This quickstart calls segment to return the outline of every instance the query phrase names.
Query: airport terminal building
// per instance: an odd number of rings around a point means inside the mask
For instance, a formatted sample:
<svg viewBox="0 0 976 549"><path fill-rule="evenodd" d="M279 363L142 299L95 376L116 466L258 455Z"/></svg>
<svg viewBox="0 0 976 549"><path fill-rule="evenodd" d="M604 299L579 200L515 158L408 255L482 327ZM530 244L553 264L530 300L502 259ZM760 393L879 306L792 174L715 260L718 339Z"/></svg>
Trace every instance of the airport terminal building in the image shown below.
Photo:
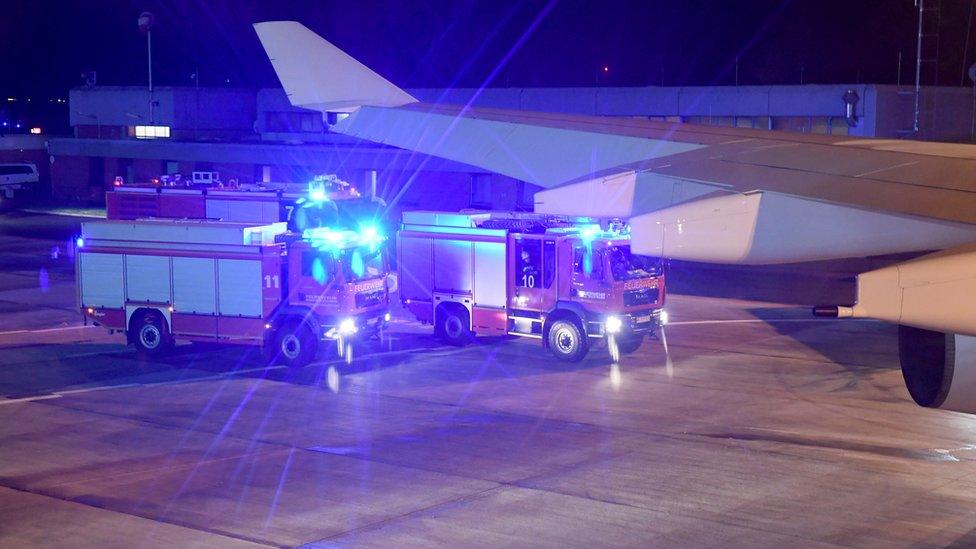
<svg viewBox="0 0 976 549"><path fill-rule="evenodd" d="M153 114L149 114L149 94L145 87L95 87L70 90L69 102L71 137L41 136L30 153L31 161L46 157L48 165L42 170L50 197L58 203L99 203L117 176L128 182L146 182L161 175L216 170L224 182L304 182L316 174L335 173L367 194L373 193L406 207L422 202L427 207L453 209L476 207L503 209L531 209L535 186L464 164L358 140L329 131L329 120L317 112L292 107L281 88L255 90L230 88L156 87ZM880 85L805 85L785 86L520 88L458 89L415 89L407 91L422 101L510 109L663 120L686 123L866 137L905 138L965 142L973 141L973 91L967 88L924 88L920 97L920 132L913 134L914 94L906 88ZM2 150L5 160L29 153Z"/></svg>

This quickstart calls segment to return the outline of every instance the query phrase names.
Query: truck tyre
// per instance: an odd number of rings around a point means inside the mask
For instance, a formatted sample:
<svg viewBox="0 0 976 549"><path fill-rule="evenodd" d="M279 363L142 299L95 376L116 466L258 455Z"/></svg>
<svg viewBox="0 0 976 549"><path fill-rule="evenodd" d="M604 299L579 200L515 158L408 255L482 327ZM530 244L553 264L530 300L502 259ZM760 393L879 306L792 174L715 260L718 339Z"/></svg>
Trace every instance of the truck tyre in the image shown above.
<svg viewBox="0 0 976 549"><path fill-rule="evenodd" d="M549 349L555 357L568 362L577 362L583 359L588 351L588 344L587 337L578 324L571 319L563 318L553 322L547 334L547 341Z"/></svg>
<svg viewBox="0 0 976 549"><path fill-rule="evenodd" d="M619 335L615 338L615 342L620 353L626 355L632 354L639 349L643 342L644 336L642 333Z"/></svg>
<svg viewBox="0 0 976 549"><path fill-rule="evenodd" d="M172 347L172 339L165 319L158 311L146 311L138 314L130 321L129 337L139 354L145 356L159 356L167 353Z"/></svg>
<svg viewBox="0 0 976 549"><path fill-rule="evenodd" d="M437 323L436 332L446 343L457 346L463 346L471 342L473 335L469 328L470 323L467 310L460 306L443 306L437 315Z"/></svg>
<svg viewBox="0 0 976 549"><path fill-rule="evenodd" d="M305 322L291 321L282 325L275 333L274 346L271 354L273 363L280 363L290 367L298 368L307 365L315 357L317 349L317 343L311 330Z"/></svg>

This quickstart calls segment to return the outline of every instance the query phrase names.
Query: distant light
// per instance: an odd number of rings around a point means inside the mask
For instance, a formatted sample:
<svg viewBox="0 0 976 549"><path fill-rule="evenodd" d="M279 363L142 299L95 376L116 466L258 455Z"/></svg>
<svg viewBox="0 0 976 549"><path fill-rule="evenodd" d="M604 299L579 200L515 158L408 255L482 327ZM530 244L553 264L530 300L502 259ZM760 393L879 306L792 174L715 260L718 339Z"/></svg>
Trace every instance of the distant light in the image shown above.
<svg viewBox="0 0 976 549"><path fill-rule="evenodd" d="M5 120L2 125L5 127L9 126L8 125L8 124Z"/></svg>
<svg viewBox="0 0 976 549"><path fill-rule="evenodd" d="M42 133L42 128L38 127L34 127L30 128L30 133L33 134L38 135Z"/></svg>
<svg viewBox="0 0 976 549"><path fill-rule="evenodd" d="M83 238L82 237L78 237L75 242L76 246L76 248L83 248L85 243Z"/></svg>
<svg viewBox="0 0 976 549"><path fill-rule="evenodd" d="M134 136L138 139L144 139L167 138L171 136L169 126L156 126L136 125L134 128Z"/></svg>
<svg viewBox="0 0 976 549"><path fill-rule="evenodd" d="M609 67L608 66L604 66L603 69L604 73L608 73L609 69Z"/></svg>
<svg viewBox="0 0 976 549"><path fill-rule="evenodd" d="M16 98L14 97L7 97L7 101L10 102L16 102Z"/></svg>
<svg viewBox="0 0 976 549"><path fill-rule="evenodd" d="M389 322L391 319L391 314L388 312L384 314L384 320L385 322Z"/></svg>
<svg viewBox="0 0 976 549"><path fill-rule="evenodd" d="M18 123L14 126L18 129L20 129L22 124Z"/></svg>

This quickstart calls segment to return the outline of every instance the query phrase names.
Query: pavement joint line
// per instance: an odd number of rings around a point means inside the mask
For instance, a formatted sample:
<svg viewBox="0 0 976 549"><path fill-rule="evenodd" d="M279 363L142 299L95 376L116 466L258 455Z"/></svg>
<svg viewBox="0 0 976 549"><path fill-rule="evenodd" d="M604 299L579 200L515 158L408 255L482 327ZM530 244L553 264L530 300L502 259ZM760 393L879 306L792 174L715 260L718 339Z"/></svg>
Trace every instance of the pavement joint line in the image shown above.
<svg viewBox="0 0 976 549"><path fill-rule="evenodd" d="M472 492L419 508L394 516L388 517L322 538L303 543L306 546L351 535L379 530L386 525L404 520L422 516L431 511L451 505L482 499L494 492L500 492L513 487L496 481L496 486Z"/></svg>
<svg viewBox="0 0 976 549"><path fill-rule="evenodd" d="M115 389L136 387L141 385L137 383L130 383L128 384L114 385L100 386L58 391L54 392L54 394L63 395L78 394L92 392Z"/></svg>
<svg viewBox="0 0 976 549"><path fill-rule="evenodd" d="M16 335L28 333L48 333L71 330L86 329L84 330L98 328L93 325L76 325L72 326L65 326L53 328L37 329L26 329L0 332L0 336L9 335Z"/></svg>
<svg viewBox="0 0 976 549"><path fill-rule="evenodd" d="M47 400L61 398L63 395L56 393L50 393L52 394L41 395L26 397L11 399L7 398L7 399L0 400L0 405L13 404L43 400Z"/></svg>
<svg viewBox="0 0 976 549"><path fill-rule="evenodd" d="M233 539L271 548L279 548L284 546L272 541L249 537L223 530L210 528L184 521L178 521L145 514L134 513L119 509L94 505L81 501L40 490L36 490L4 484L0 484L5 488L19 492L48 498L111 513L144 519L154 523L167 524L224 538Z"/></svg>
<svg viewBox="0 0 976 549"><path fill-rule="evenodd" d="M140 387L154 387L185 384L206 381L229 379L239 375L261 372L288 369L287 365L275 365L234 371L208 376L143 383L134 383L56 391L49 394L25 397L14 399L0 400L0 404L9 404L29 402L59 398L63 396L93 392ZM359 358L354 358L353 363L381 356L387 356L397 354L411 354L426 349L416 348L365 355ZM308 366L330 366L348 364L344 359L336 359L336 360L312 363ZM451 351L452 347L437 347L429 350L445 349ZM98 355L103 353L92 353ZM450 352L446 354L454 354Z"/></svg>
<svg viewBox="0 0 976 549"><path fill-rule="evenodd" d="M666 324L666 327L674 326L695 325L722 324L749 323L826 323L842 321L846 323L851 322L859 322L870 321L874 319L860 318L837 319L835 318L807 318L805 319L736 319L714 320L678 321L671 321Z"/></svg>

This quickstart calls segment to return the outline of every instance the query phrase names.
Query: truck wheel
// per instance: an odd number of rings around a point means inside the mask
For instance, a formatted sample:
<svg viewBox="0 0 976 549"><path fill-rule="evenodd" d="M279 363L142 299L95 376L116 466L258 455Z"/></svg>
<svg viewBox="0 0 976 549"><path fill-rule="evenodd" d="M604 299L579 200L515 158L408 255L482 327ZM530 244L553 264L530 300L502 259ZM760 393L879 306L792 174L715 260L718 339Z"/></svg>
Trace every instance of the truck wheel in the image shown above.
<svg viewBox="0 0 976 549"><path fill-rule="evenodd" d="M160 313L153 311L148 311L140 314L130 322L129 336L138 353L145 356L158 356L166 353L172 348L172 341L166 320Z"/></svg>
<svg viewBox="0 0 976 549"><path fill-rule="evenodd" d="M444 306L437 316L437 324L436 331L446 343L457 346L462 346L470 343L473 335L469 328L469 320L467 310L459 306Z"/></svg>
<svg viewBox="0 0 976 549"><path fill-rule="evenodd" d="M548 349L559 359L569 362L577 362L583 359L588 351L588 343L587 338L580 328L578 324L568 319L561 319L553 322L547 334Z"/></svg>
<svg viewBox="0 0 976 549"><path fill-rule="evenodd" d="M286 323L279 328L275 335L272 356L272 362L296 368L305 366L315 357L317 346L314 336L308 325L303 322L292 321Z"/></svg>
<svg viewBox="0 0 976 549"><path fill-rule="evenodd" d="M644 338L642 333L634 334L634 333L616 337L615 342L620 353L626 355L631 354L638 350L642 344Z"/></svg>

